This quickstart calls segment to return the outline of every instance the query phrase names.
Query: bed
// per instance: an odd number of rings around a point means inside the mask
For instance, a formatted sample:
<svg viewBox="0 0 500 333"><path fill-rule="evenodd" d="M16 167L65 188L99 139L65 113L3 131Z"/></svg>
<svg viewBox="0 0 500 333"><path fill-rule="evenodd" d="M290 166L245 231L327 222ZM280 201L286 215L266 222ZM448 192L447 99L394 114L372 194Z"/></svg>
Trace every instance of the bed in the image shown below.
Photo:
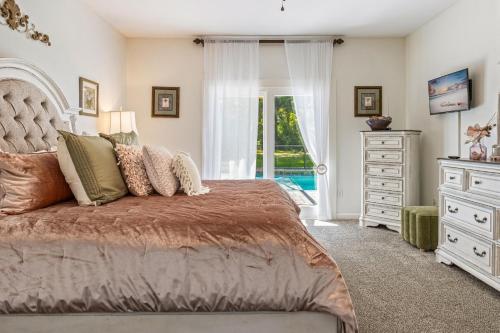
<svg viewBox="0 0 500 333"><path fill-rule="evenodd" d="M88 332L92 330L114 332L136 332L145 328L152 332L304 332L312 329L316 332L357 332L357 323L347 286L335 262L309 234L299 219L298 208L284 191L272 181L206 181L211 190L209 194L196 197L179 194L169 198L156 195L145 197L128 196L108 204L95 207L80 207L72 200L20 215L0 216L0 326L3 332ZM55 83L44 73L26 62L13 59L0 59L0 97L9 102L0 104L0 149L13 152L31 152L51 148L57 137L56 127L76 131L76 115L69 108L65 98Z"/></svg>

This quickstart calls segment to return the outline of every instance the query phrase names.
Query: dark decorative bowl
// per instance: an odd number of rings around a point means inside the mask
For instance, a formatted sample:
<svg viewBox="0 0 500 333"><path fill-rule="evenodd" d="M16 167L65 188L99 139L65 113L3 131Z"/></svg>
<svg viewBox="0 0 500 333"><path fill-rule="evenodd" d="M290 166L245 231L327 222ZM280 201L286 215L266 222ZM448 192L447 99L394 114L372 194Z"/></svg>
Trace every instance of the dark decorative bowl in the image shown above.
<svg viewBox="0 0 500 333"><path fill-rule="evenodd" d="M372 117L367 120L366 123L370 126L371 130L376 131L383 130L387 130L392 121L392 117L386 116L388 117Z"/></svg>

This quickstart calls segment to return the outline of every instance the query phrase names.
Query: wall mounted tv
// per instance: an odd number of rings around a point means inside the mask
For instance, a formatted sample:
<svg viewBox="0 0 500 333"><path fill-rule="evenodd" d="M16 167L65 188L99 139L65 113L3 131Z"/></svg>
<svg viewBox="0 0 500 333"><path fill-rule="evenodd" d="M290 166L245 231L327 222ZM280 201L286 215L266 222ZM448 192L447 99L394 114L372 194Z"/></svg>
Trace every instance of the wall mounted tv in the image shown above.
<svg viewBox="0 0 500 333"><path fill-rule="evenodd" d="M428 83L430 115L469 110L471 106L471 82L469 79L468 69L465 69L431 80Z"/></svg>

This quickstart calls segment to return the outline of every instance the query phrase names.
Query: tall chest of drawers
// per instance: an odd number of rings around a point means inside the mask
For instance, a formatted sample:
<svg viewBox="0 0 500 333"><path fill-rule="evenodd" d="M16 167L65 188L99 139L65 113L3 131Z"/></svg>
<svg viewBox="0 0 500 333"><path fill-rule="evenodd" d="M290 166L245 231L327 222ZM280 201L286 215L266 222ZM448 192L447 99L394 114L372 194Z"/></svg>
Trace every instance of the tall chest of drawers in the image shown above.
<svg viewBox="0 0 500 333"><path fill-rule="evenodd" d="M362 173L362 209L359 221L361 226L376 226L382 224L395 231L400 231L401 208L405 206L418 205L420 193L419 188L419 149L420 131L408 130L394 131L361 131Z"/></svg>
<svg viewBox="0 0 500 333"><path fill-rule="evenodd" d="M440 223L439 232L439 244L436 254L437 261L447 264L454 264L500 291L500 163L490 162L478 162L466 160L458 160L440 159L439 164L440 171L439 204Z"/></svg>

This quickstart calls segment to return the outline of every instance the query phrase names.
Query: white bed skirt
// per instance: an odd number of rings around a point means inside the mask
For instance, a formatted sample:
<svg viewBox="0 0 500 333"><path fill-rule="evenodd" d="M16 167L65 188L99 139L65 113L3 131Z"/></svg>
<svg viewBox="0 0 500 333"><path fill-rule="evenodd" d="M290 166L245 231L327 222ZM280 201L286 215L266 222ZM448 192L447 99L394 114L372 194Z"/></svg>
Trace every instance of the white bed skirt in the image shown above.
<svg viewBox="0 0 500 333"><path fill-rule="evenodd" d="M247 313L235 312L233 313L178 313L144 314L140 313L128 314L74 314L52 315L0 315L0 333L97 333L101 332L110 333L138 333L142 332L153 333L263 333L271 332L276 333L342 333L342 322L334 316L329 314L308 312L251 312Z"/></svg>

